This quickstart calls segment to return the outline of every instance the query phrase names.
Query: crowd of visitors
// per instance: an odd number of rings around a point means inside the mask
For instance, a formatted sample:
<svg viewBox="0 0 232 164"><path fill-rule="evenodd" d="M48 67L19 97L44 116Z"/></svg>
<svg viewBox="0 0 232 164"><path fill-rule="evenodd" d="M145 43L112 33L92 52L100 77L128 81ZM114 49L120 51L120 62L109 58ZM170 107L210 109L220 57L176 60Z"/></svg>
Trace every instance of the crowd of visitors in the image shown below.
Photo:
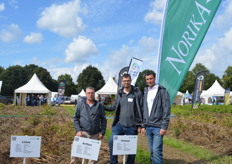
<svg viewBox="0 0 232 164"><path fill-rule="evenodd" d="M41 94L42 95L28 94L26 100L27 107L28 106L40 106L47 103L47 100L46 96Z"/></svg>

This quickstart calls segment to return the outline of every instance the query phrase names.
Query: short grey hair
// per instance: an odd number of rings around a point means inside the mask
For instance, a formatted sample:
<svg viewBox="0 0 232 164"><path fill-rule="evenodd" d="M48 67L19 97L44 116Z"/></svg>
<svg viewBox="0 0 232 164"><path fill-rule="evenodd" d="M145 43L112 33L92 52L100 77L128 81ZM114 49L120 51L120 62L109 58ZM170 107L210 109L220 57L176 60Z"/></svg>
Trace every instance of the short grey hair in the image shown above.
<svg viewBox="0 0 232 164"><path fill-rule="evenodd" d="M95 93L95 91L94 87L89 86L90 87L87 87L85 91L86 93L87 89L93 90Z"/></svg>

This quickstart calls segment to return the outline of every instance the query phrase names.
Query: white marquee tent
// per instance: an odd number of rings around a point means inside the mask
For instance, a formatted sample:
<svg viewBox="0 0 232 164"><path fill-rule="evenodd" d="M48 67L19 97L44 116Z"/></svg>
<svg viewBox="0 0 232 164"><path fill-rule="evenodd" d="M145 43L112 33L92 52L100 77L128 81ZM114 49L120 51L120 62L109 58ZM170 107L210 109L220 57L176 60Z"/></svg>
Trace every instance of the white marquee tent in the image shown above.
<svg viewBox="0 0 232 164"><path fill-rule="evenodd" d="M207 104L212 103L212 96L224 96L225 94L225 89L219 84L217 80L216 79L214 83L208 90L201 92L203 93L199 96L204 99L205 99L205 103Z"/></svg>
<svg viewBox="0 0 232 164"><path fill-rule="evenodd" d="M19 88L15 90L14 101L15 105L16 104L16 100L18 105L26 105L26 100L27 94L41 94L46 95L47 99L47 102L50 106L51 102L51 91L47 89L44 85L39 79L36 74L34 74L28 83Z"/></svg>
<svg viewBox="0 0 232 164"><path fill-rule="evenodd" d="M84 89L82 89L80 93L79 92L78 96L82 97L86 96L85 93Z"/></svg>
<svg viewBox="0 0 232 164"><path fill-rule="evenodd" d="M103 94L111 95L115 95L117 94L118 86L115 81L114 81L112 77L109 77L108 81L107 82L101 89L96 92L96 95Z"/></svg>
<svg viewBox="0 0 232 164"><path fill-rule="evenodd" d="M1 93L2 81L0 81L0 93Z"/></svg>

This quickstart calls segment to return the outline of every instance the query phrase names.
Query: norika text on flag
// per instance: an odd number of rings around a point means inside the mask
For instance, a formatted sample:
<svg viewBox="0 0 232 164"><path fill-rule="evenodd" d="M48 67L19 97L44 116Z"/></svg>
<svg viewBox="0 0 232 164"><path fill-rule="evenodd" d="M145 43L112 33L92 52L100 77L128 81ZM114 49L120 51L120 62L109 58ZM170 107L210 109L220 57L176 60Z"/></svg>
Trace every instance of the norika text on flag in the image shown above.
<svg viewBox="0 0 232 164"><path fill-rule="evenodd" d="M219 5L222 0L167 0L166 8L165 10L163 22L161 30L161 35L158 61L157 74L157 78L156 82L166 87L170 95L171 103L173 101L183 81L185 76L188 71L197 52L211 23Z"/></svg>

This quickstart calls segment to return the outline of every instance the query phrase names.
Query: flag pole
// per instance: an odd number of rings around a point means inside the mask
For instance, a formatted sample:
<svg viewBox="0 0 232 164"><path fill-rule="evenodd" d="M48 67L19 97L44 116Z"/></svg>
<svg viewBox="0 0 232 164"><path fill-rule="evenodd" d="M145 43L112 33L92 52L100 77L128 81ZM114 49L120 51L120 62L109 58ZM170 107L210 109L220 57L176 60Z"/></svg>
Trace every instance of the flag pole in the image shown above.
<svg viewBox="0 0 232 164"><path fill-rule="evenodd" d="M162 20L160 34L160 38L158 50L158 58L157 62L156 75L156 84L159 84L160 68L161 59L162 53L162 49L163 37L163 33L165 25L165 22L167 10L169 0L167 0L166 3L164 10L163 18Z"/></svg>

